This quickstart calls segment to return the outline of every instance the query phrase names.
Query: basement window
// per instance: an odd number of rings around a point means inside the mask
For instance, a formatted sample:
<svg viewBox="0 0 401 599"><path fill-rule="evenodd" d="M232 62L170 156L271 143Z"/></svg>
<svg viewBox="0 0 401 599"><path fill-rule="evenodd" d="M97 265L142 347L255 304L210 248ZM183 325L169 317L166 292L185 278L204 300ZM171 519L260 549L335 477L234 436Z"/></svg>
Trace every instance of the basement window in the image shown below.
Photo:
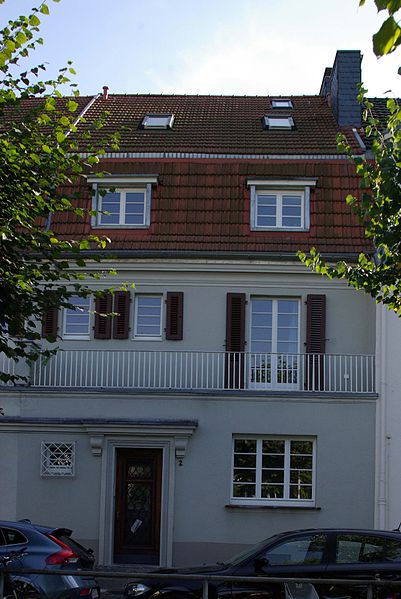
<svg viewBox="0 0 401 599"><path fill-rule="evenodd" d="M289 99L273 99L271 102L273 108L285 109L287 108L291 109L293 108L293 104L291 100Z"/></svg>
<svg viewBox="0 0 401 599"><path fill-rule="evenodd" d="M145 129L167 129L172 128L174 120L174 114L146 114L142 122L142 127Z"/></svg>
<svg viewBox="0 0 401 599"><path fill-rule="evenodd" d="M264 125L266 129L273 130L290 130L294 129L294 121L292 117L288 116L269 116L265 115L263 118Z"/></svg>

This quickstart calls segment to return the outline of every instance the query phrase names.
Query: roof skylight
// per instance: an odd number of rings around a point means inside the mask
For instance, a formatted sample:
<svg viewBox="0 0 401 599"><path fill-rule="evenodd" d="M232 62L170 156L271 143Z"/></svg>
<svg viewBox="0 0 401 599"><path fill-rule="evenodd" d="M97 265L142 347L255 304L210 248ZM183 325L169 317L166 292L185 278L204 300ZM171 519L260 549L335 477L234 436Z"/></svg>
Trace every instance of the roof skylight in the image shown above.
<svg viewBox="0 0 401 599"><path fill-rule="evenodd" d="M292 117L288 116L269 116L265 115L263 118L265 128L270 129L290 130L294 128L294 121Z"/></svg>
<svg viewBox="0 0 401 599"><path fill-rule="evenodd" d="M292 109L293 105L291 99L284 99L280 98L278 99L273 99L271 102L273 108L280 108L278 109L288 108Z"/></svg>
<svg viewBox="0 0 401 599"><path fill-rule="evenodd" d="M148 129L167 129L172 127L174 119L174 114L146 114L142 122L143 128Z"/></svg>

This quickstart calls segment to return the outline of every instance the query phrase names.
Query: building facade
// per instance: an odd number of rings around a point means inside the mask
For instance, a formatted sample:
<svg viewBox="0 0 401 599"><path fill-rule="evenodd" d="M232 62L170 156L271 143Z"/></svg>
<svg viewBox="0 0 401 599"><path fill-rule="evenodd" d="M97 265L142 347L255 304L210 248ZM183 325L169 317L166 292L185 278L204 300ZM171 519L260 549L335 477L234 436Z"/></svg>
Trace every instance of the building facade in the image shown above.
<svg viewBox="0 0 401 599"><path fill-rule="evenodd" d="M120 151L106 153L99 168L109 175L90 173L77 191L84 208L93 207L100 212L90 220L52 223L61 235L78 237L92 231L112 238L102 262L92 269L117 268L117 277L101 276L93 285L99 291L133 281L136 288L76 302L76 309L49 313L44 320L44 333L57 332L61 349L48 363L39 361L28 370L30 385L1 389L0 460L7 490L0 496L0 517L68 525L82 542L94 547L100 564L181 564L222 559L246 546L285 529L325 526L373 527L375 516L375 437L377 393L375 375L375 307L370 298L306 270L295 253L315 246L329 259L351 258L369 247L362 230L343 200L348 193L359 194L354 168L336 148L336 134L342 130L356 154L365 151L359 135L360 113L354 92L360 76L360 52L338 52L333 69L326 71L319 96L272 97L160 96L124 96L104 94L88 102L85 117L89 121L107 107L109 131L123 127ZM117 314L113 319L101 315L109 311Z"/></svg>

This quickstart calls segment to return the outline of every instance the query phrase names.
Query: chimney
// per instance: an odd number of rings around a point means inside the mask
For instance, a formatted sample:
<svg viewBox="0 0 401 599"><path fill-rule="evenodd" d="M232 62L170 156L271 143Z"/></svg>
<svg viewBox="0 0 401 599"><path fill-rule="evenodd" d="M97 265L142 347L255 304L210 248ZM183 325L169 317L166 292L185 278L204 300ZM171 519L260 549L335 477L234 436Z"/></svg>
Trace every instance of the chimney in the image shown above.
<svg viewBox="0 0 401 599"><path fill-rule="evenodd" d="M103 86L103 100L108 100L109 94L108 95L109 89L109 87L107 86Z"/></svg>
<svg viewBox="0 0 401 599"><path fill-rule="evenodd" d="M320 90L320 95L326 97L331 103L332 110L337 122L339 126L344 126L361 127L361 107L357 99L358 89L358 84L361 83L361 64L362 58L359 50L339 50L336 54L334 64L332 68L326 68Z"/></svg>

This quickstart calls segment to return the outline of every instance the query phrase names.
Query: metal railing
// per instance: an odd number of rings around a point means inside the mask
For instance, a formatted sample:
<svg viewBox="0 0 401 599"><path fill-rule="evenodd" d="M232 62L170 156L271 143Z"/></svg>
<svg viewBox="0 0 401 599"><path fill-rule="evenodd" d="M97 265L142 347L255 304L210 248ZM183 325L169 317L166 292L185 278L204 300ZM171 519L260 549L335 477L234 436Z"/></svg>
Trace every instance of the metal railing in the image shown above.
<svg viewBox="0 0 401 599"><path fill-rule="evenodd" d="M375 360L373 355L353 354L287 354L235 352L166 351L101 350L90 349L86 350L60 350L49 359L40 358L32 364L29 378L30 384L34 387L147 389L152 390L198 390L202 391L243 390L265 390L288 391L366 393L375 393Z"/></svg>
<svg viewBox="0 0 401 599"><path fill-rule="evenodd" d="M383 580L378 577L363 579L327 578L277 577L261 575L255 576L225 576L206 574L196 574L160 573L128 571L122 572L95 570L67 570L63 569L57 570L21 568L8 568L0 568L0 590L5 576L9 574L25 574L64 575L86 577L90 576L99 579L123 579L124 581L145 579L150 580L199 581L199 591L202 587L202 599L209 599L209 584L226 582L233 583L241 583L241 588L245 593L244 584L255 585L286 584L322 586L338 586L351 592L352 587L366 587L366 599L374 599L376 591L381 588L396 589L401 589L401 581L389 580ZM305 596L300 589L300 598ZM4 598L0 594L0 599Z"/></svg>

